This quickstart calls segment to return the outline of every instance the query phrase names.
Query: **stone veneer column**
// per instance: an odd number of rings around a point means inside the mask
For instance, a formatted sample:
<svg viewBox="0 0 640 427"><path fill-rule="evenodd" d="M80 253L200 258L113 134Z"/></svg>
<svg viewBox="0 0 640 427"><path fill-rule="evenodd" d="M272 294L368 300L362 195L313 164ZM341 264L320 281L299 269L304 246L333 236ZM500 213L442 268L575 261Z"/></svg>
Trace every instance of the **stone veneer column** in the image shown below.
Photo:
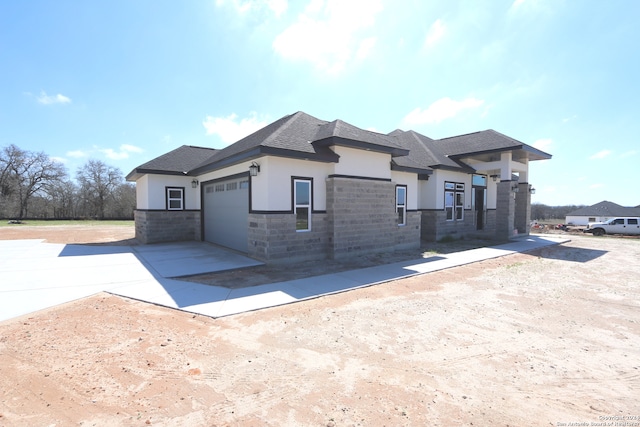
<svg viewBox="0 0 640 427"><path fill-rule="evenodd" d="M515 205L515 227L519 234L529 235L530 230L531 204L531 195L529 191L529 183L519 183L518 186L519 190L516 194Z"/></svg>
<svg viewBox="0 0 640 427"><path fill-rule="evenodd" d="M512 237L513 235L515 220L515 198L511 188L515 181L502 181L497 184L496 221L496 239L501 240L506 240Z"/></svg>

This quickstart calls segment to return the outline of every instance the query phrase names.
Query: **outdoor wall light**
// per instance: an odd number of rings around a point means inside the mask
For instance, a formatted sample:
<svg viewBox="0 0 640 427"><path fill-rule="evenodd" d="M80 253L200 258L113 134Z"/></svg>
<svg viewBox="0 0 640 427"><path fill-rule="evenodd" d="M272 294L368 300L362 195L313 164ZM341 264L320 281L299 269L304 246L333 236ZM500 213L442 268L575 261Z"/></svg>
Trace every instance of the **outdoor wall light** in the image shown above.
<svg viewBox="0 0 640 427"><path fill-rule="evenodd" d="M196 189L199 184L199 181L198 180L194 178L191 183L192 188Z"/></svg>
<svg viewBox="0 0 640 427"><path fill-rule="evenodd" d="M514 193L518 193L519 192L519 188L518 183L514 183L511 188L511 189Z"/></svg>
<svg viewBox="0 0 640 427"><path fill-rule="evenodd" d="M260 165L253 161L249 168L250 176L257 176L260 171Z"/></svg>
<svg viewBox="0 0 640 427"><path fill-rule="evenodd" d="M532 185L529 185L529 193L531 194L535 194L536 190Z"/></svg>
<svg viewBox="0 0 640 427"><path fill-rule="evenodd" d="M493 182L497 182L496 181L499 176L500 175L493 174L495 175L490 175L491 179L492 177Z"/></svg>

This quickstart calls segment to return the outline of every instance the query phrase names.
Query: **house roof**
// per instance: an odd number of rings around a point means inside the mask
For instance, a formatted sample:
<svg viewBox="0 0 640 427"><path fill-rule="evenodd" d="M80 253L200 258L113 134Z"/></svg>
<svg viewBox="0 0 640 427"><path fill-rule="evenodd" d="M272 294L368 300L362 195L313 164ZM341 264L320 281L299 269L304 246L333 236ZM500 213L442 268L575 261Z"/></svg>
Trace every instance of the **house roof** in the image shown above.
<svg viewBox="0 0 640 427"><path fill-rule="evenodd" d="M184 145L169 152L151 160L138 167L128 174L126 180L135 180L145 174L153 173L175 175L186 175L199 164L205 162L215 154L218 150L211 148Z"/></svg>
<svg viewBox="0 0 640 427"><path fill-rule="evenodd" d="M459 158L482 155L490 155L494 153L506 151L513 151L515 155L514 160L525 157L531 160L539 160L550 159L551 155L489 128L489 130L487 130L441 139L434 141L434 145L440 149L445 155L454 158Z"/></svg>
<svg viewBox="0 0 640 427"><path fill-rule="evenodd" d="M580 216L603 217L613 217L636 216L640 216L640 207L625 207L609 201L603 201L596 204L578 209L567 214L567 216Z"/></svg>
<svg viewBox="0 0 640 427"><path fill-rule="evenodd" d="M476 158L494 155L498 152L509 151L514 152L514 160L524 157L530 160L549 159L550 155L493 130L488 130L454 137L435 140L414 131L396 130L386 135L356 127L341 120L324 121L300 111L281 118L233 144L219 150L199 147L183 146L148 162L135 169L127 176L127 180L135 180L147 173L196 175L267 155L305 159L323 162L339 162L339 155L328 147L343 146L388 153L392 156L392 168L427 175L433 173L432 169L442 168L470 172L475 170L463 162L464 158L472 155Z"/></svg>
<svg viewBox="0 0 640 427"><path fill-rule="evenodd" d="M461 169L472 171L467 166L455 161L444 154L437 146L433 144L434 140L415 131L408 131L396 130L388 134L397 140L401 146L409 149L410 153L406 156L393 158L393 162L397 165L403 167L410 167L410 165L415 164L423 168L437 169L440 168L460 170Z"/></svg>

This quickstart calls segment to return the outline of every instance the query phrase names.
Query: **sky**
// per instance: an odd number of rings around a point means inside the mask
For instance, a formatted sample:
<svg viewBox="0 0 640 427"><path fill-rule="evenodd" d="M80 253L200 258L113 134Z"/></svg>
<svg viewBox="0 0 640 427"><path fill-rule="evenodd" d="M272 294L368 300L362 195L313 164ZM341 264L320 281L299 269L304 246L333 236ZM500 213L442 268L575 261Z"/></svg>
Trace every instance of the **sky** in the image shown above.
<svg viewBox="0 0 640 427"><path fill-rule="evenodd" d="M88 159L99 160L128 174L133 168L182 145L222 148L288 114L303 111L325 121L340 119L358 127L383 133L411 129L435 139L492 129L553 155L551 160L531 162L529 181L536 189L531 202L552 205L590 205L606 200L625 206L639 206L640 126L640 0L297 0L172 0L48 1L0 1L0 148L13 144L25 150L42 151L64 164L71 178Z"/></svg>

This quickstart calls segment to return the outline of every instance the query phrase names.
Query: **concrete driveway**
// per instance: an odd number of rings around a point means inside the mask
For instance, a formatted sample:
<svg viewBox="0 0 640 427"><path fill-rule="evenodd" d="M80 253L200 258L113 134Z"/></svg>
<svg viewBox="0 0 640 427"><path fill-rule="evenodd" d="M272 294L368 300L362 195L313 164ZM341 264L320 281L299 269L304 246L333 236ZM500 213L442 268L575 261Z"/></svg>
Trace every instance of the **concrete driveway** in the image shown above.
<svg viewBox="0 0 640 427"><path fill-rule="evenodd" d="M566 238L550 235L538 235L520 238L500 246L482 248L368 268L246 288L234 289L182 281L175 277L260 265L257 261L207 243L189 242L135 246L103 246L52 244L37 240L0 241L0 322L100 292L105 292L212 317L219 317L298 301L461 265L566 242Z"/></svg>

